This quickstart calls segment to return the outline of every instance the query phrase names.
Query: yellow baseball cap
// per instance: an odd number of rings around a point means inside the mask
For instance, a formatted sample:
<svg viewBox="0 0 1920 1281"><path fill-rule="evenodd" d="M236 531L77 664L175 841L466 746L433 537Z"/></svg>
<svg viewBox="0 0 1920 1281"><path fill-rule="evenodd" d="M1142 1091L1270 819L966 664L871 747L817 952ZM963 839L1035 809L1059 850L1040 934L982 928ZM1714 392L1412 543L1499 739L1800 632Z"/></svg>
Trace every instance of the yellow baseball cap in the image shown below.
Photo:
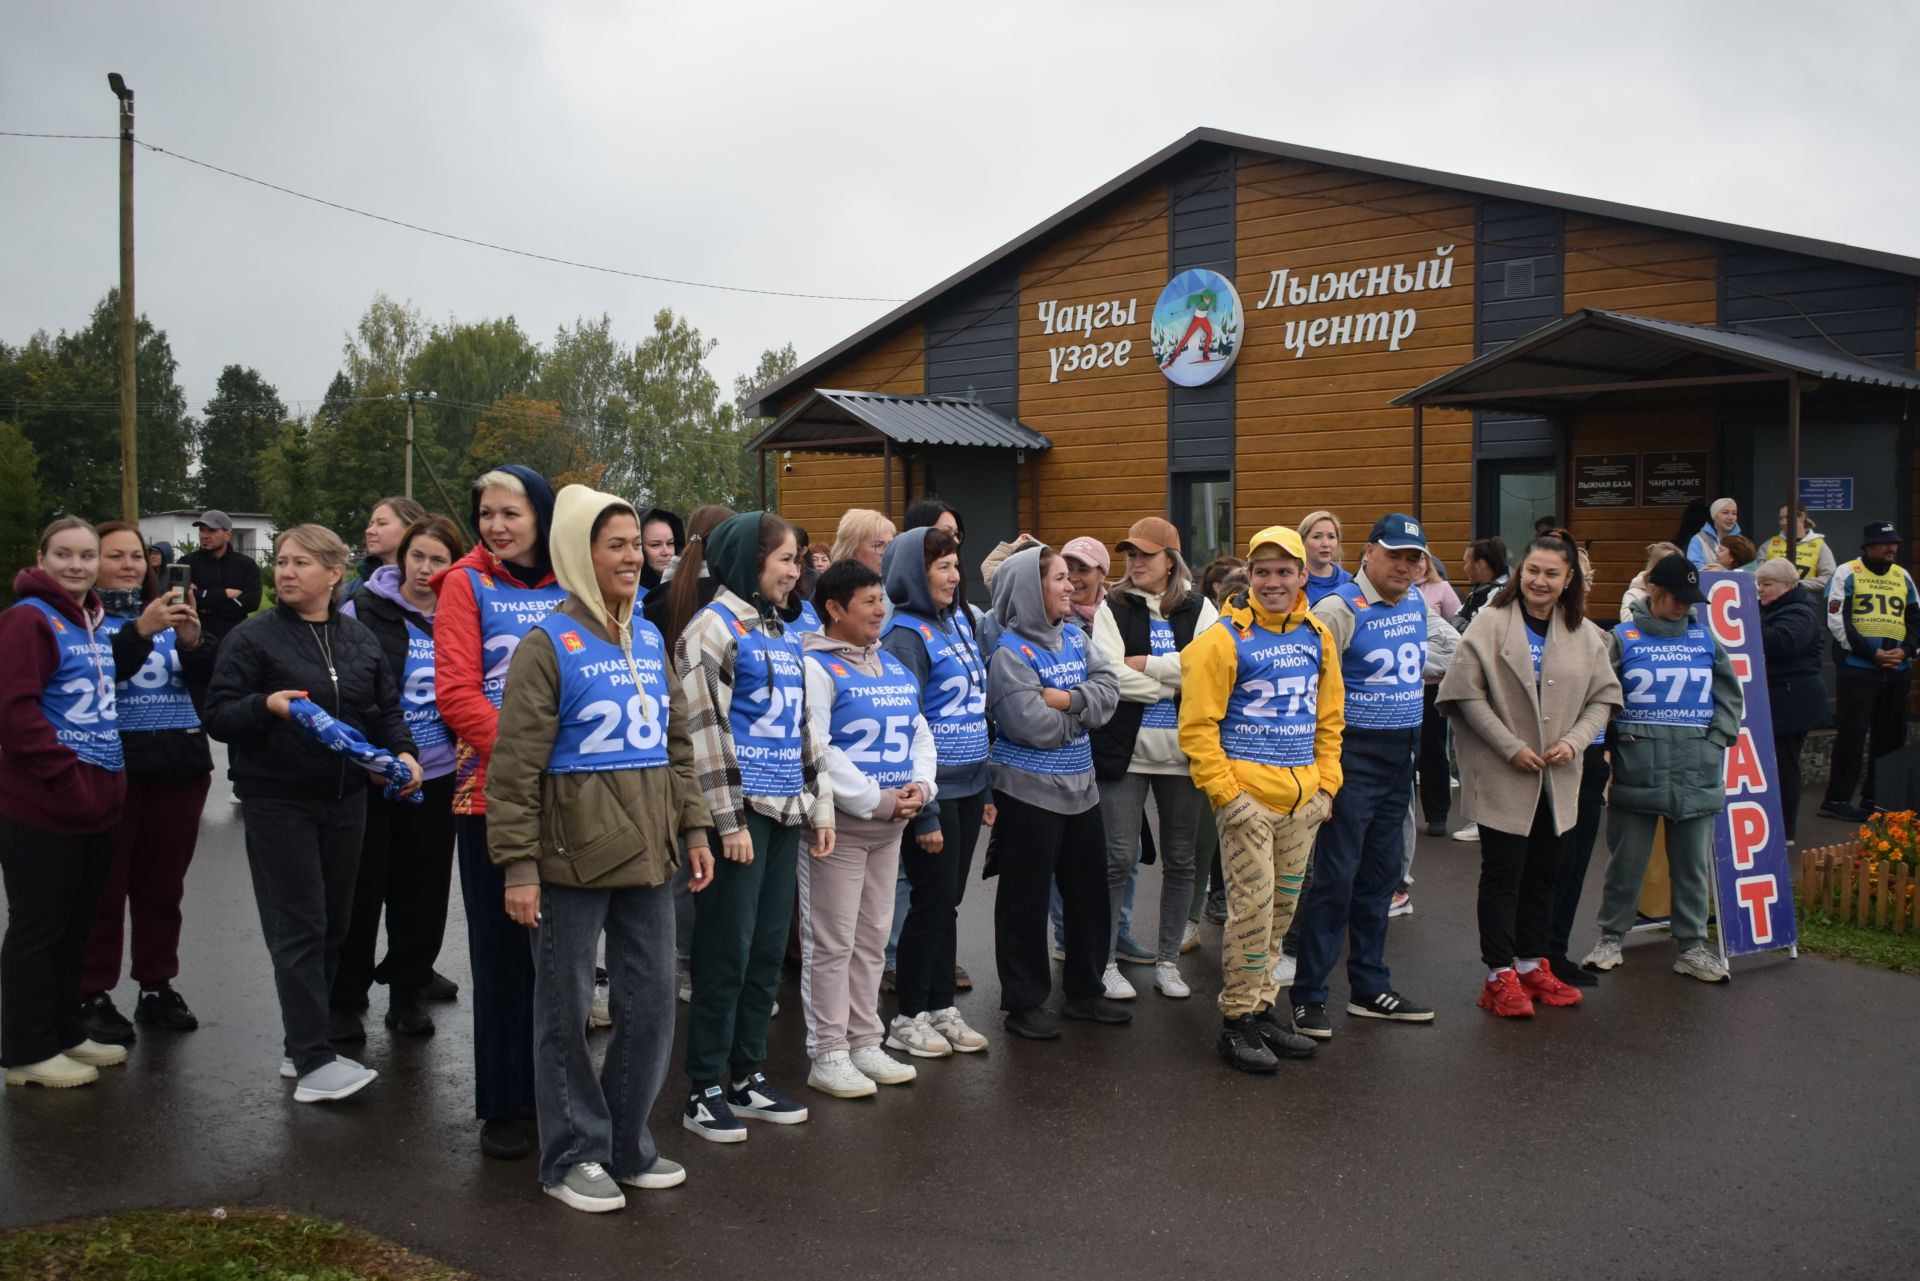
<svg viewBox="0 0 1920 1281"><path fill-rule="evenodd" d="M1248 544L1247 557L1250 561L1259 557L1260 550L1264 547L1274 547L1303 564L1307 561L1304 544L1300 536L1294 529L1279 524L1266 528L1253 535Z"/></svg>

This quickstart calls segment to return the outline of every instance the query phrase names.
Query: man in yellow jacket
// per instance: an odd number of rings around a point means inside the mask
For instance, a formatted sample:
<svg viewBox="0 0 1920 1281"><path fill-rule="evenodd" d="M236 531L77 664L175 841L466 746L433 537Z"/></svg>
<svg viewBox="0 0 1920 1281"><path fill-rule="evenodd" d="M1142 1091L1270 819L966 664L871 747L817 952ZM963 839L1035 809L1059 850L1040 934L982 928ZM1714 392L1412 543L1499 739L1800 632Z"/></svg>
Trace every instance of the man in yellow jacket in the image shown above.
<svg viewBox="0 0 1920 1281"><path fill-rule="evenodd" d="M1295 1031L1279 1003L1280 985L1274 971L1280 945L1297 908L1309 854L1341 784L1344 688L1338 651L1328 630L1307 608L1305 547L1295 530L1274 525L1253 536L1247 549L1249 589L1224 603L1220 622L1198 634L1183 652L1179 736L1194 781L1215 809L1229 910L1224 933L1221 1053L1236 1070L1268 1074L1277 1070L1277 1055L1309 1057L1317 1043Z"/></svg>

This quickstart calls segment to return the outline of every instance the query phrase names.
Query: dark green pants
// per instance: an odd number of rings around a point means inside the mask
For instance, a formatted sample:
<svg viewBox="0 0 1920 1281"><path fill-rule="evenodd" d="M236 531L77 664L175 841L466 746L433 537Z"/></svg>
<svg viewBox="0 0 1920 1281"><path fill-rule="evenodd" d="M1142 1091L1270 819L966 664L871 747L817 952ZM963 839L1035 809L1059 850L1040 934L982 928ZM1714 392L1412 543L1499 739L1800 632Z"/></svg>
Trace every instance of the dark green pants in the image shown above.
<svg viewBox="0 0 1920 1281"><path fill-rule="evenodd" d="M733 1081L761 1068L766 1056L767 1031L794 909L799 828L782 826L756 812L746 816L754 850L754 861L744 865L723 858L717 834L713 838L714 882L696 896L690 976L692 984L685 1067L693 1091L719 1084L730 1067Z"/></svg>

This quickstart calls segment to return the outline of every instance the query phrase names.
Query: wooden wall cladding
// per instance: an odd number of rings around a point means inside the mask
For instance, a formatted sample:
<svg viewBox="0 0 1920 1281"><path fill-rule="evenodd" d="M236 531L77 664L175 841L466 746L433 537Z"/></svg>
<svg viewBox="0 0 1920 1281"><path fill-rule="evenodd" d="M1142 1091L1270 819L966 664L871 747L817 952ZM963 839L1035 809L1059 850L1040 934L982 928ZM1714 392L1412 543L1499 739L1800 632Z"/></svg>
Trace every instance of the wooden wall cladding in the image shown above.
<svg viewBox="0 0 1920 1281"><path fill-rule="evenodd" d="M1165 187L1155 185L1051 241L1021 263L1019 311L1019 405L1021 421L1049 437L1054 445L1039 464L1039 528L1029 531L1055 547L1074 536L1088 535L1111 547L1136 518L1164 513L1167 501L1167 386L1151 354L1150 315L1168 276L1168 226ZM1133 303L1133 323L1049 334L1040 309L1050 302L1065 308ZM1054 350L1129 341L1126 363L1101 368L1060 371L1055 382ZM1031 506L1023 475L1020 514L1024 526Z"/></svg>
<svg viewBox="0 0 1920 1281"><path fill-rule="evenodd" d="M1708 452L1710 469L1715 436L1715 410L1711 391L1691 391L1658 398L1646 397L1623 402L1597 404L1569 420L1568 456L1698 450ZM1685 510L1679 506L1570 510L1570 531L1589 546L1596 586L1589 612L1602 623L1617 619L1620 598L1634 576L1645 567L1647 544L1672 538ZM1708 493L1717 493L1718 477L1709 471Z"/></svg>
<svg viewBox="0 0 1920 1281"><path fill-rule="evenodd" d="M1569 213L1565 224L1564 307L1569 314L1583 307L1630 312L1673 321L1712 325L1717 319L1717 260L1711 243L1663 230Z"/></svg>
<svg viewBox="0 0 1920 1281"><path fill-rule="evenodd" d="M882 460L864 456L794 453L791 472L784 472L777 453L768 458L769 478L778 482L778 509L783 517L804 527L815 540L830 543L841 514L851 507L882 507ZM924 331L918 324L879 339L825 372L812 385L817 388L920 394L924 391ZM901 466L896 459L894 476L896 521L904 510ZM799 400L803 391L781 406L783 412Z"/></svg>
<svg viewBox="0 0 1920 1281"><path fill-rule="evenodd" d="M1296 524L1308 510L1329 509L1339 516L1347 533L1345 563L1352 569L1369 526L1383 513L1412 509L1412 411L1388 405L1394 397L1473 358L1474 205L1470 196L1338 170L1242 154L1238 171L1237 282L1248 316L1248 335L1237 368L1236 521L1241 541L1269 523ZM1426 415L1423 510L1429 538L1452 572L1470 527L1471 415L1436 410ZM1293 279L1403 263L1408 274L1450 244L1451 284L1439 289L1259 308L1274 270L1286 269ZM1299 355L1285 343L1287 323L1412 308L1416 327L1393 351L1385 340L1309 348Z"/></svg>

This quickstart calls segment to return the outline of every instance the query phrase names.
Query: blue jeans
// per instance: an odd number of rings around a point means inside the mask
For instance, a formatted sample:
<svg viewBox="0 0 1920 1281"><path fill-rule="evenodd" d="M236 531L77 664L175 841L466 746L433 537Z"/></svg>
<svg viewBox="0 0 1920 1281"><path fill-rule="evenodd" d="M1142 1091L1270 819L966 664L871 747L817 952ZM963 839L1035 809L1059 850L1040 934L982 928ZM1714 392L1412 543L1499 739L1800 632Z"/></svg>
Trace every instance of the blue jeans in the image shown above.
<svg viewBox="0 0 1920 1281"><path fill-rule="evenodd" d="M1369 730L1347 728L1340 760L1345 777L1328 822L1321 827L1315 843L1313 878L1300 907L1298 966L1290 997L1296 1005L1326 1002L1328 978L1346 943L1350 996L1357 1001L1392 989L1384 954L1390 903L1405 863L1404 827L1411 795L1418 727L1401 730Z"/></svg>
<svg viewBox="0 0 1920 1281"><path fill-rule="evenodd" d="M669 884L601 890L542 885L539 925L531 932L535 974L534 1088L540 1143L538 1178L544 1187L556 1186L577 1162L597 1161L617 1178L643 1174L660 1156L646 1120L667 1076L675 1030L674 888ZM596 1075L585 1029L593 998L597 945L604 930L613 1027L602 1068Z"/></svg>

